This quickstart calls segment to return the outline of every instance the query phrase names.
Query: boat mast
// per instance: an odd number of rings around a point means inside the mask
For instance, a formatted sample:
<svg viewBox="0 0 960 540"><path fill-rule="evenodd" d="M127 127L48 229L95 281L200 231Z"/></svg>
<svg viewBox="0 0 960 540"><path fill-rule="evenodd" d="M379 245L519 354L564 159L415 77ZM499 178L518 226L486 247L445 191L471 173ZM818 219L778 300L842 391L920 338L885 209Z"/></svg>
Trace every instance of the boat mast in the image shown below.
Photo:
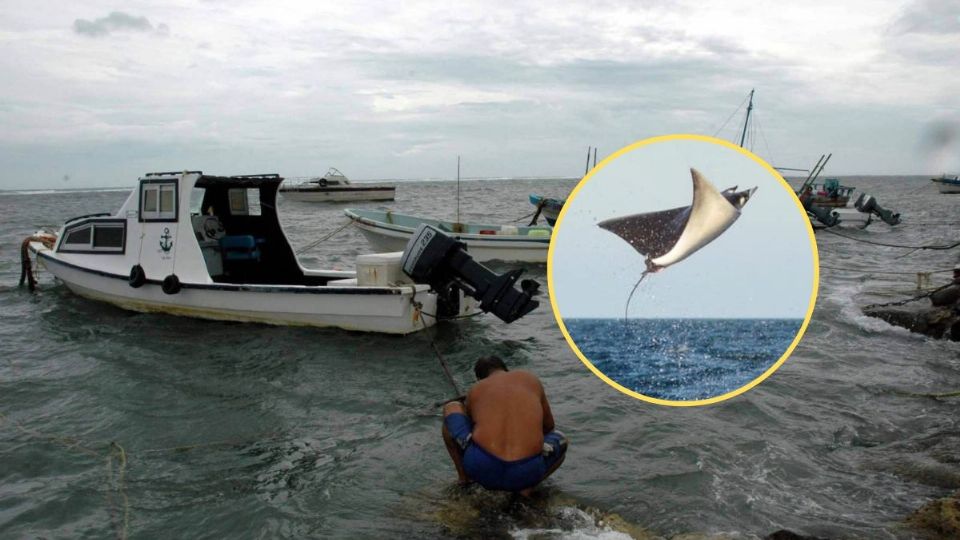
<svg viewBox="0 0 960 540"><path fill-rule="evenodd" d="M753 105L752 101L754 94L755 89L751 89L749 96L749 101L747 109L744 123L740 140L739 146L743 147L748 128Z"/></svg>
<svg viewBox="0 0 960 540"><path fill-rule="evenodd" d="M460 167L461 157L462 156L458 155L457 162L457 198L456 217L456 221L459 225L460 221Z"/></svg>
<svg viewBox="0 0 960 540"><path fill-rule="evenodd" d="M590 167L590 161L591 151L592 147L588 146L587 156L585 170L585 175L589 173Z"/></svg>

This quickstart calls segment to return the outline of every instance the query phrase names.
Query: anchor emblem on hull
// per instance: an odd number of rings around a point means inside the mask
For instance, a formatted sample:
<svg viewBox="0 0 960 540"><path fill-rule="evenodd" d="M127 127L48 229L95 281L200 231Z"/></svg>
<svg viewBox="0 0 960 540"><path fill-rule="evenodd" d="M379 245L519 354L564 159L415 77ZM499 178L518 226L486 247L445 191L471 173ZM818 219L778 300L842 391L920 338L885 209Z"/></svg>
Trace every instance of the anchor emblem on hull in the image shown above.
<svg viewBox="0 0 960 540"><path fill-rule="evenodd" d="M171 249L174 243L171 241L172 237L170 234L169 228L165 227L159 244L164 253L168 253Z"/></svg>

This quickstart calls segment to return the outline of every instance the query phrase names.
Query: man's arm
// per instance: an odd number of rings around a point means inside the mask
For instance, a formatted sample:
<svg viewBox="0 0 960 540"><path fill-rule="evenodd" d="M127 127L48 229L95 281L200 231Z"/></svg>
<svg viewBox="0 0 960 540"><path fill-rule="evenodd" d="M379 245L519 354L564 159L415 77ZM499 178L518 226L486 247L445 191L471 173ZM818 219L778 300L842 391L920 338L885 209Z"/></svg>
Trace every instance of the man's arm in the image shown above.
<svg viewBox="0 0 960 540"><path fill-rule="evenodd" d="M551 409L545 394L542 384L540 382L540 399L543 415L543 433L546 434L554 430L555 426L554 420Z"/></svg>

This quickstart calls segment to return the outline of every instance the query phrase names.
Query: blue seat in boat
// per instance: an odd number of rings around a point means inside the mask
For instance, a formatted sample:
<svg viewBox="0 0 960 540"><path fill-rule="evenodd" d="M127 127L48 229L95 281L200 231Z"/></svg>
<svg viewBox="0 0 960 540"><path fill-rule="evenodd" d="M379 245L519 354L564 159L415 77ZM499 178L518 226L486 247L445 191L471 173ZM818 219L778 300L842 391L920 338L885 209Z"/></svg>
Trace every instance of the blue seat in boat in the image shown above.
<svg viewBox="0 0 960 540"><path fill-rule="evenodd" d="M219 239L222 255L225 261L259 261L261 256L257 241L252 235L236 235L234 236L225 236Z"/></svg>

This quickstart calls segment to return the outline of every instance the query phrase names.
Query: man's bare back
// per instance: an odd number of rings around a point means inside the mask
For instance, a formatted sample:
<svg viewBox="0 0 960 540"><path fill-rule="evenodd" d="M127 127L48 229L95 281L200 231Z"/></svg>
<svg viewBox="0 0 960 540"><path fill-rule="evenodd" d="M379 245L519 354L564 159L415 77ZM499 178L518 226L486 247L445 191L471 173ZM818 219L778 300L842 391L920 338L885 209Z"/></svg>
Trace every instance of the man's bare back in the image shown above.
<svg viewBox="0 0 960 540"><path fill-rule="evenodd" d="M540 454L543 446L543 435L554 429L554 421L541 384L534 374L524 371L497 371L476 384L469 392L466 403L467 412L474 422L473 440L485 450L506 461L512 461Z"/></svg>
<svg viewBox="0 0 960 540"><path fill-rule="evenodd" d="M548 477L563 463L568 444L564 435L554 429L554 420L541 383L533 374L523 371L510 371L499 357L489 356L478 360L474 368L478 381L470 391L464 404L454 400L445 404L443 410L444 417L442 435L461 484L475 481L485 488L529 494L534 487Z"/></svg>

